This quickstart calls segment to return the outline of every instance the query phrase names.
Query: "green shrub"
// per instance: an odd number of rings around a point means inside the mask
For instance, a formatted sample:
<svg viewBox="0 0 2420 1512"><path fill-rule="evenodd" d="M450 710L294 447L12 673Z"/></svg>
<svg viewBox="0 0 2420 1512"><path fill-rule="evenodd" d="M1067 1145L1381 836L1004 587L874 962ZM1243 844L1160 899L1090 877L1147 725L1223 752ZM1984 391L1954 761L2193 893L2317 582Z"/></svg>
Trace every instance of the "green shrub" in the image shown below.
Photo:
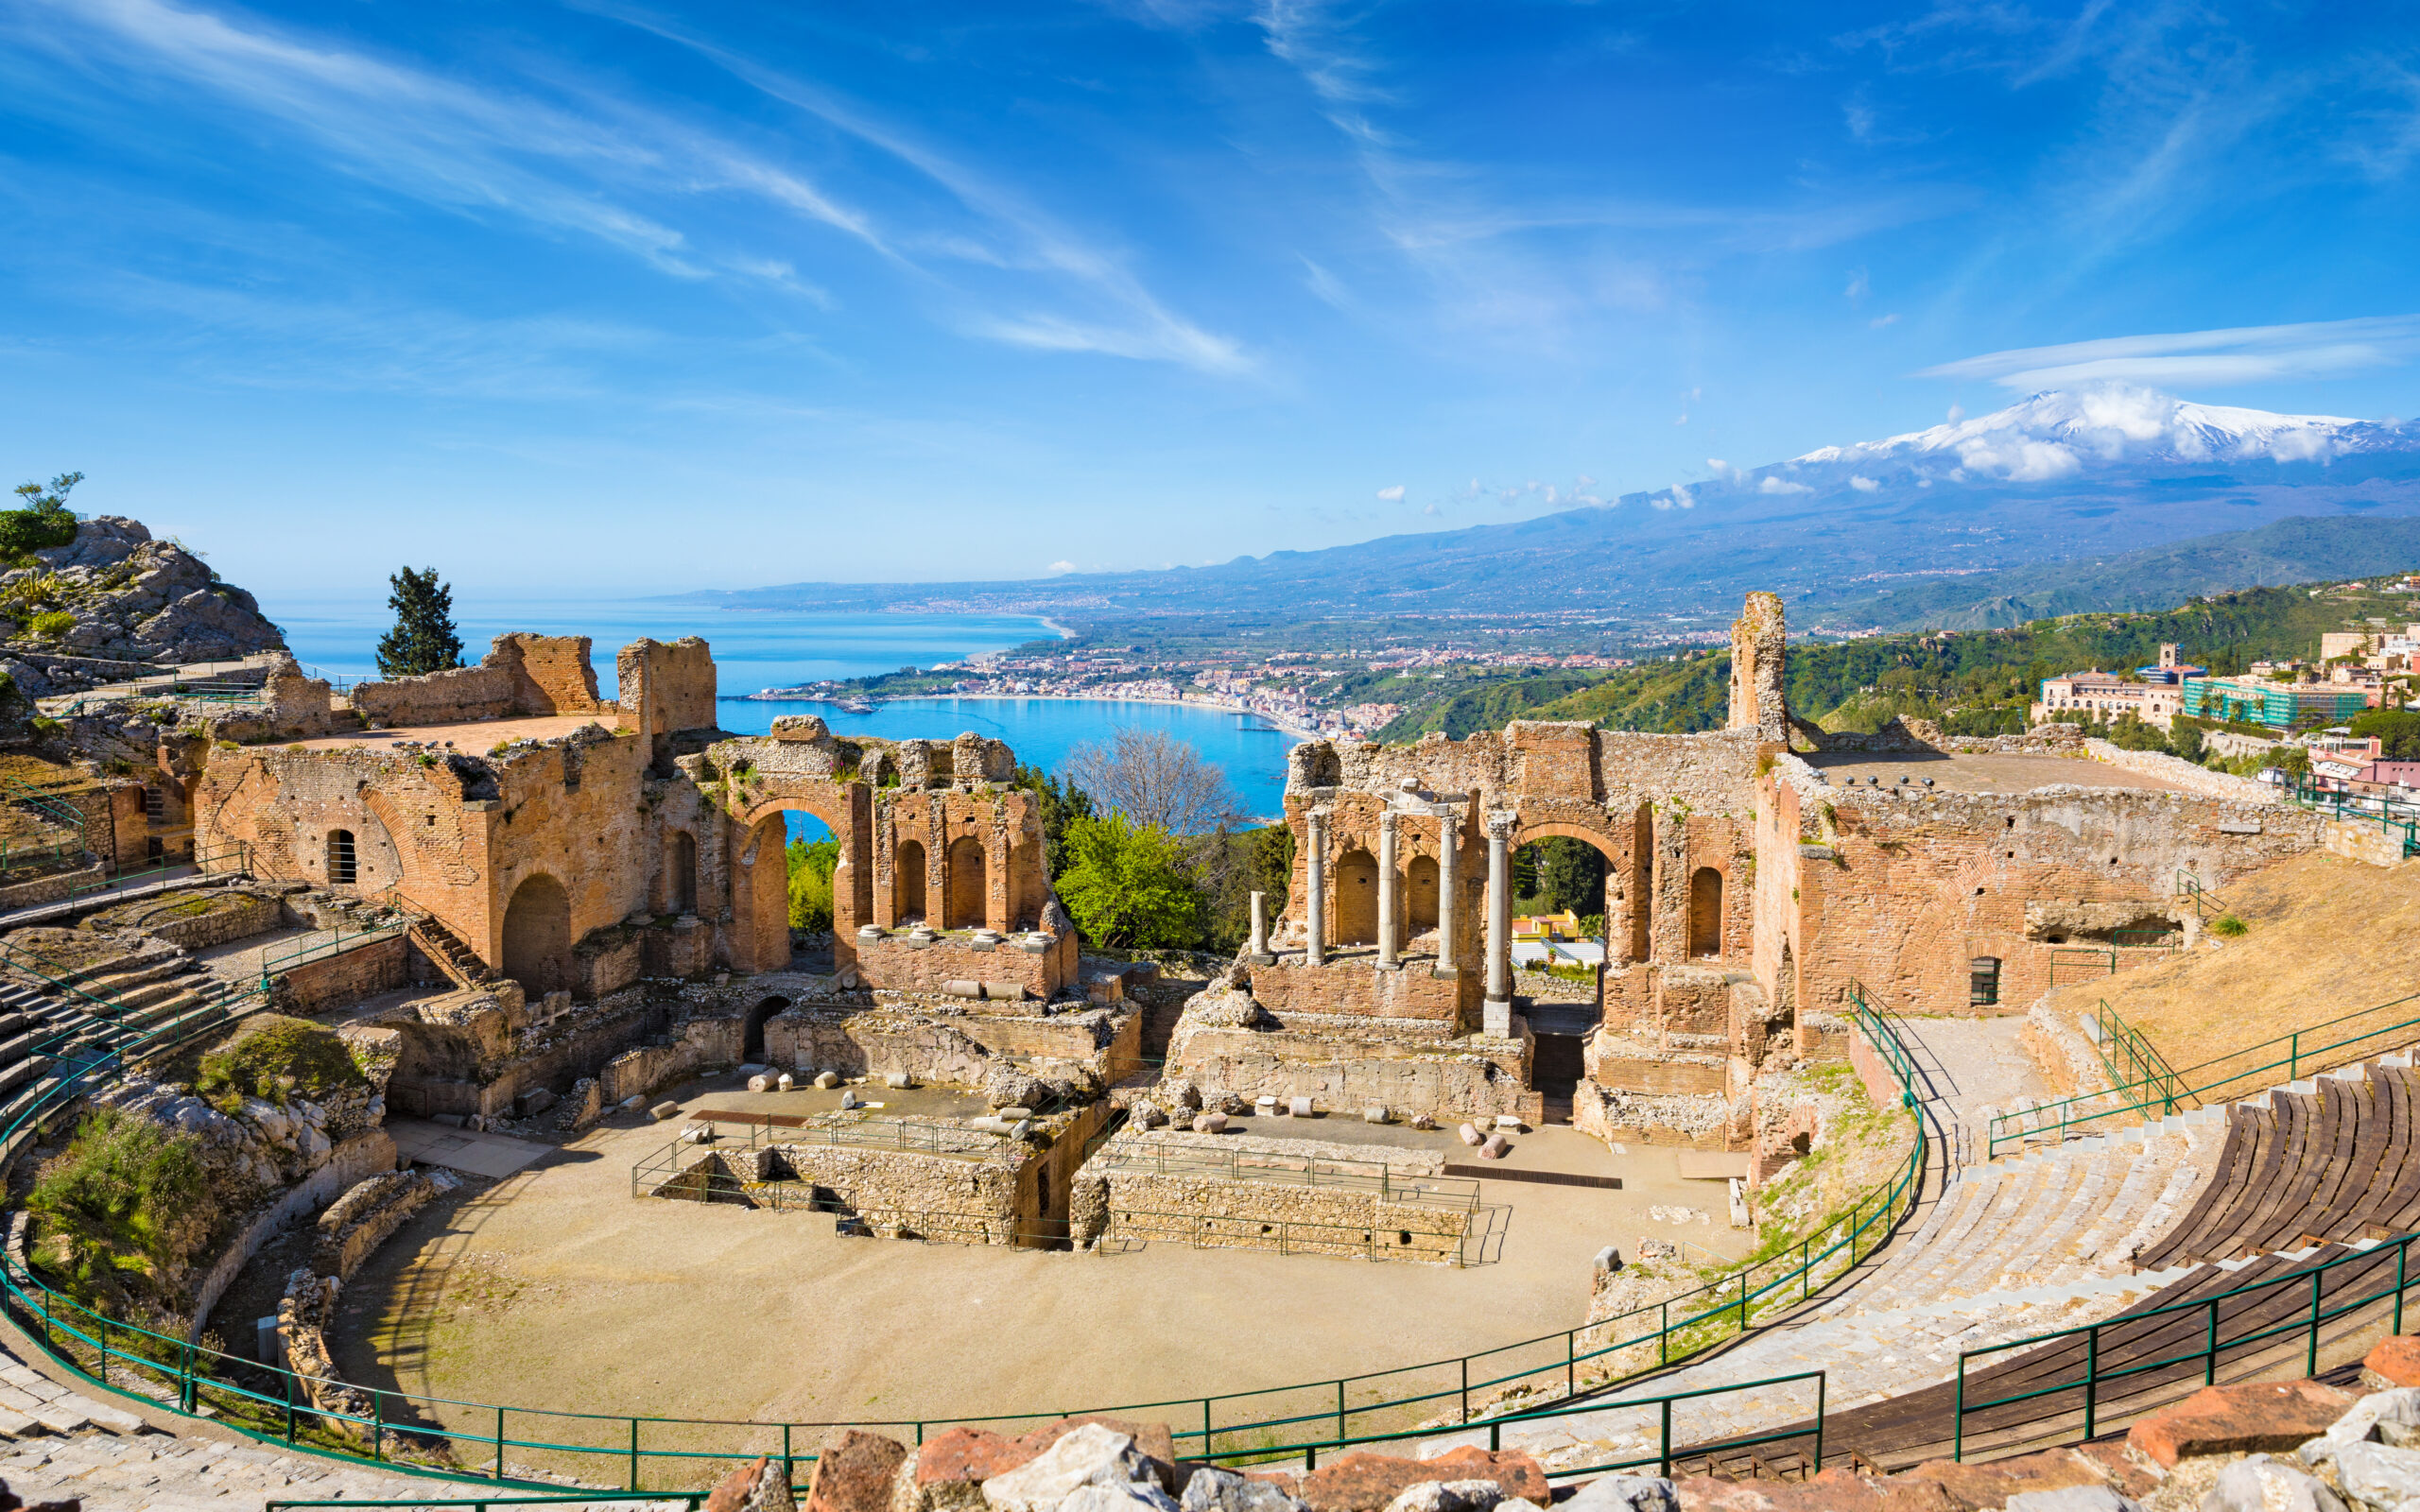
<svg viewBox="0 0 2420 1512"><path fill-rule="evenodd" d="M205 1095L254 1096L282 1103L289 1092L316 1100L341 1089L368 1084L341 1039L332 1030L305 1020L272 1014L255 1017L229 1042L202 1056L197 1089Z"/></svg>
<svg viewBox="0 0 2420 1512"><path fill-rule="evenodd" d="M198 1140L116 1109L104 1109L86 1116L63 1154L42 1171L29 1199L42 1233L35 1258L83 1300L122 1311L130 1293L145 1293L153 1301L164 1300L164 1286L145 1285L179 1269L205 1242L216 1219L216 1208L204 1177Z"/></svg>
<svg viewBox="0 0 2420 1512"><path fill-rule="evenodd" d="M2231 913L2225 913L2212 920L2209 926L2211 934L2229 938L2240 937L2247 933L2248 927L2244 920Z"/></svg>
<svg viewBox="0 0 2420 1512"><path fill-rule="evenodd" d="M64 610L52 610L34 614L26 624L26 632L34 638L44 640L56 640L66 634L75 625L75 615Z"/></svg>

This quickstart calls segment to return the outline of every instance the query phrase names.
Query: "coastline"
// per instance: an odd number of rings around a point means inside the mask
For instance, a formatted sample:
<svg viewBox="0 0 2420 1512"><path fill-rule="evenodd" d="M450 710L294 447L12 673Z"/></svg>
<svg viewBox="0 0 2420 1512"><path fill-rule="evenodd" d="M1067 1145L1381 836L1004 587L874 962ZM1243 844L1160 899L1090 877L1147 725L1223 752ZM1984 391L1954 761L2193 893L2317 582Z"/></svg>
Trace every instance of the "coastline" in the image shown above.
<svg viewBox="0 0 2420 1512"><path fill-rule="evenodd" d="M1112 697L1090 695L1039 694L939 693L908 696L902 698L874 697L868 700L877 705L917 699L938 700L952 699L994 701L1050 701L1113 703L1135 703L1209 711L1260 719L1284 733L1307 741L1328 738L1313 728L1255 710L1204 700L1137 697ZM838 699L801 695L775 696L762 693L731 696L734 701L776 702L814 702L838 705Z"/></svg>

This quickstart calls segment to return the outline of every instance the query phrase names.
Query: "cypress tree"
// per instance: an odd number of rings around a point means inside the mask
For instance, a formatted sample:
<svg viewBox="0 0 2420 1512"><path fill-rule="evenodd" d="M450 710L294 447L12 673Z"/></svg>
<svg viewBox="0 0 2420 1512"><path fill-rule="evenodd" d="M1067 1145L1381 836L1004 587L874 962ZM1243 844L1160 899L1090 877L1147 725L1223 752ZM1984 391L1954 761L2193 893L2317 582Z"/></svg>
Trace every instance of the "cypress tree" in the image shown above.
<svg viewBox="0 0 2420 1512"><path fill-rule="evenodd" d="M421 675L461 665L461 643L451 614L451 589L441 581L434 567L417 571L406 566L390 578L392 593L388 603L397 615L395 627L379 640L375 657L382 676L389 679Z"/></svg>

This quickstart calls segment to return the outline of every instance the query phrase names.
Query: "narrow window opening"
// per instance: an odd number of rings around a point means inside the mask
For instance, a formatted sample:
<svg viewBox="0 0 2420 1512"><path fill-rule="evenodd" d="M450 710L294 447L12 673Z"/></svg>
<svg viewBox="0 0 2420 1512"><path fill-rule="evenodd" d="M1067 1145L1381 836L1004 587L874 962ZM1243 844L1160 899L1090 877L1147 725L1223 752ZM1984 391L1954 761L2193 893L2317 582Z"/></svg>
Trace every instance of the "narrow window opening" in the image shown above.
<svg viewBox="0 0 2420 1512"><path fill-rule="evenodd" d="M329 884L337 885L351 885L356 881L356 859L354 834L348 830L332 830L327 836L327 871Z"/></svg>
<svg viewBox="0 0 2420 1512"><path fill-rule="evenodd" d="M1996 1006L1999 1000L1999 982L2000 959L1993 957L1975 957L1970 960L1970 1006Z"/></svg>

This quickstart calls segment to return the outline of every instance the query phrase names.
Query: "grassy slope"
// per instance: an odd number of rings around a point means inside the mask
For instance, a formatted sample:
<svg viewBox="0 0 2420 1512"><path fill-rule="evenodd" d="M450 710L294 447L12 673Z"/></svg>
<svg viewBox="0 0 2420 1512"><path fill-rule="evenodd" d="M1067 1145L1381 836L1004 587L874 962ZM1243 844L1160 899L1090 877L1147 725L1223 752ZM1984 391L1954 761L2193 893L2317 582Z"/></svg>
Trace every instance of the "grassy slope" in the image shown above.
<svg viewBox="0 0 2420 1512"><path fill-rule="evenodd" d="M2385 868L2316 851L2274 866L2223 888L2224 901L2250 926L2243 936L2100 981L2064 987L2050 999L2054 1008L2073 1016L2105 1000L2179 1071L2217 1059L2221 1066L2192 1084L2251 1069L2271 1057L2230 1054L2279 1036L2350 1014L2360 1015L2337 1030L2308 1038L2321 1045L2420 1015L2420 1000L2375 1013L2360 1013L2420 987L2420 864ZM2420 1038L2413 1034L2388 1038L2325 1058L2329 1065L2385 1052ZM2243 1090L2287 1079L2283 1068L2272 1076L2248 1080Z"/></svg>

